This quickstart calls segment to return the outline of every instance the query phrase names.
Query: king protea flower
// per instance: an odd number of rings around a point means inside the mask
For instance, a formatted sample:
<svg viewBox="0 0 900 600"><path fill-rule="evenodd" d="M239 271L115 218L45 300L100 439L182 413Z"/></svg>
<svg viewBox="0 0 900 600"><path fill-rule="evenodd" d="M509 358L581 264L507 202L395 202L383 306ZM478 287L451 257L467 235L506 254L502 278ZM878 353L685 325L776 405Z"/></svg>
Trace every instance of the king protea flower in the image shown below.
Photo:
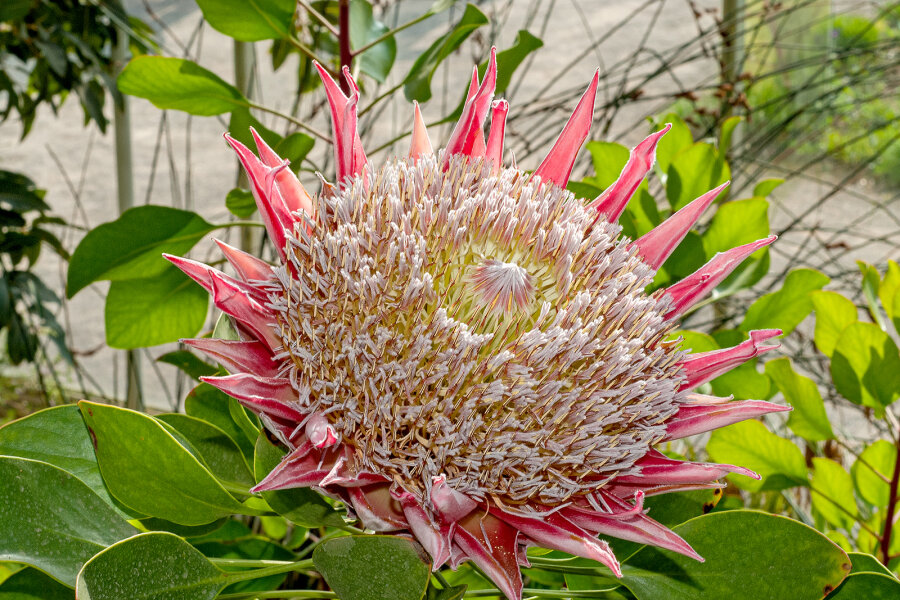
<svg viewBox="0 0 900 600"><path fill-rule="evenodd" d="M751 331L749 340L728 349L689 355L672 336L681 316L751 254L775 240L771 237L718 254L695 273L667 289L645 294L655 273L724 186L709 191L636 241L621 238L617 219L652 166L656 146L667 127L638 144L617 181L594 200L583 202L565 189L578 150L589 134L598 79L597 73L551 151L532 174L503 164L503 144L508 102L493 99L497 73L494 51L482 81L474 74L461 117L444 149L434 152L416 106L410 152L376 169L368 163L357 130L358 88L345 68L350 97L319 67L331 110L337 180L312 197L280 158L254 133L259 156L226 134L248 174L256 202L280 261L276 267L218 241L237 277L185 258L166 257L209 291L217 308L232 318L241 340L196 339L185 342L216 359L233 374L203 379L251 409L290 452L253 492L310 486L344 502L368 530L410 533L430 553L434 569L471 560L511 599L520 598L527 546L536 545L596 560L620 576L619 563L600 534L657 546L702 560L683 539L645 514L643 499L653 494L718 487L726 473L754 474L742 467L673 460L653 447L787 407L694 394L691 390L775 345L763 345L780 330ZM489 112L492 116L486 141L483 127Z"/></svg>

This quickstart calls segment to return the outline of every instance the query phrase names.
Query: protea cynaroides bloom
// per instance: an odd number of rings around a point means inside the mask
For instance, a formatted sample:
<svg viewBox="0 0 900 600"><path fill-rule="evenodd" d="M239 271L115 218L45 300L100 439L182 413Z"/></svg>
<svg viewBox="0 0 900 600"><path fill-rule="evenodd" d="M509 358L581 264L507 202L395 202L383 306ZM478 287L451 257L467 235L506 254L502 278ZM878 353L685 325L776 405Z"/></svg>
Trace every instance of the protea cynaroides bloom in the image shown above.
<svg viewBox="0 0 900 600"><path fill-rule="evenodd" d="M343 500L369 530L411 533L431 555L434 568L471 559L511 600L520 597L527 545L537 545L597 560L619 575L619 563L599 534L650 544L701 559L684 540L645 514L643 497L667 492L718 487L725 473L755 474L739 467L672 460L653 448L657 443L693 435L786 408L761 401L737 401L691 393L692 389L772 347L763 344L781 331L756 331L735 348L690 355L669 338L683 314L753 252L774 241L769 238L729 250L672 287L649 295L643 289L723 186L706 193L637 241L620 239L617 219L652 165L656 145L667 127L636 146L617 181L593 201L580 201L565 189L578 150L588 136L598 79L596 75L549 154L532 175L502 165L506 101L493 101L497 65L493 52L482 82L475 72L463 113L445 149L434 154L416 106L410 153L375 170L368 164L357 130L358 89L346 69L349 99L320 66L332 116L337 182L311 197L285 163L257 136L258 157L226 134L248 173L259 210L281 262L276 267L219 242L237 277L184 258L166 257L208 290L218 308L233 319L242 340L195 339L185 342L215 358L234 374L204 379L253 410L290 453L253 491L311 486ZM491 121L487 141L482 128L490 111Z"/></svg>

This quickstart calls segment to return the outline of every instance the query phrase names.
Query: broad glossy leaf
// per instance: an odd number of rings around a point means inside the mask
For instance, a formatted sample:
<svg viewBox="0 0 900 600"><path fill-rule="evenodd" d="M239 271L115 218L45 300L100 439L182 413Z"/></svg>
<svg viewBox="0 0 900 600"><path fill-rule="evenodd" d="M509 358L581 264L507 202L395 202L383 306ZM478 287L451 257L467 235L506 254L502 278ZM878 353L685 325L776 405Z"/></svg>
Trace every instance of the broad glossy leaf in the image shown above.
<svg viewBox="0 0 900 600"><path fill-rule="evenodd" d="M91 283L101 280L123 280L148 278L163 274L171 265L161 258L161 253L166 252L177 255L185 254L205 235L216 228L195 213L167 207L147 205L129 209L116 220L99 226L91 230L80 243L73 254L69 266L67 278L67 297L71 297Z"/></svg>
<svg viewBox="0 0 900 600"><path fill-rule="evenodd" d="M186 350L176 350L159 356L156 361L172 365L191 377L198 380L202 376L213 375L219 371L216 367L202 360L194 354Z"/></svg>
<svg viewBox="0 0 900 600"><path fill-rule="evenodd" d="M468 586L464 585L457 586L451 586L443 589L439 589L430 585L423 600L461 600L463 599ZM578 589L576 588L570 588L571 589Z"/></svg>
<svg viewBox="0 0 900 600"><path fill-rule="evenodd" d="M148 347L192 337L202 329L208 312L209 300L208 293L173 265L169 265L161 274L147 279L133 279L125 281L115 281L110 285L105 304L105 328L107 344L114 348L128 349Z"/></svg>
<svg viewBox="0 0 900 600"><path fill-rule="evenodd" d="M595 173L588 181L596 185L602 190L614 183L619 176L630 155L628 148L615 142L597 141L590 141L585 146L591 156Z"/></svg>
<svg viewBox="0 0 900 600"><path fill-rule="evenodd" d="M759 481L741 475L728 475L729 479L741 488L756 491L764 489L782 489L791 487L808 485L806 462L799 448L790 441L773 434L760 421L749 420L713 431L706 447L711 458L716 462L743 466L757 472L763 479Z"/></svg>
<svg viewBox="0 0 900 600"><path fill-rule="evenodd" d="M184 525L202 525L234 513L255 513L239 503L222 486L202 463L158 422L144 414L121 408L82 401L79 405L87 425L95 441L95 448L102 475L112 495L124 504L142 513Z"/></svg>
<svg viewBox="0 0 900 600"><path fill-rule="evenodd" d="M851 324L857 321L857 309L851 301L836 292L828 291L815 291L810 294L810 298L813 303L815 312L815 328L814 337L817 348L825 355L831 357L838 339L845 328Z"/></svg>
<svg viewBox="0 0 900 600"><path fill-rule="evenodd" d="M271 541L251 535L237 539L218 541L194 542L194 547L207 557L238 559L291 561L295 558L294 554L285 548ZM230 593L273 590L278 588L286 578L288 574L282 573L256 579L234 583L224 590L224 594ZM232 571L244 569L230 569L225 565L225 570Z"/></svg>
<svg viewBox="0 0 900 600"><path fill-rule="evenodd" d="M874 556L870 554L858 552L849 552L848 555L850 557L852 564L851 574L858 573L879 573L894 577L896 576Z"/></svg>
<svg viewBox="0 0 900 600"><path fill-rule="evenodd" d="M215 29L236 40L247 42L273 39L288 38L291 34L296 4L295 0L196 0L205 20Z"/></svg>
<svg viewBox="0 0 900 600"><path fill-rule="evenodd" d="M178 414L165 414L157 417L178 431L200 455L204 463L217 479L232 486L250 488L256 483L248 465L236 443L223 431L217 427L200 419L188 415Z"/></svg>
<svg viewBox="0 0 900 600"><path fill-rule="evenodd" d="M350 34L351 44L354 50L363 46L377 39L389 31L388 27L381 22L374 18L372 6L369 2L364 0L350 3ZM373 78L380 83L384 83L394 63L397 51L396 39L392 36L369 49L357 58L360 70Z"/></svg>
<svg viewBox="0 0 900 600"><path fill-rule="evenodd" d="M797 373L793 368L789 357L784 357L769 361L765 364L765 372L772 380L784 396L787 403L795 409L789 415L787 425L796 434L810 441L821 441L835 438L834 434L824 406L822 397L814 381Z"/></svg>
<svg viewBox="0 0 900 600"><path fill-rule="evenodd" d="M304 527L313 528L327 525L332 526L343 526L344 522L339 513L316 492L309 488L297 488L270 492L263 492L262 495L271 508L293 523ZM284 455L282 451L270 443L264 435L260 435L256 443L256 453L254 461L254 467L257 480L261 480L280 462Z"/></svg>
<svg viewBox="0 0 900 600"><path fill-rule="evenodd" d="M315 139L312 137L303 133L295 132L283 138L275 144L274 149L277 154L284 159L290 161L290 168L296 173L300 168L303 161L315 145Z"/></svg>
<svg viewBox="0 0 900 600"><path fill-rule="evenodd" d="M430 47L417 58L404 80L404 94L408 101L416 100L424 102L430 99L432 95L430 84L437 67L477 29L489 23L487 16L472 4L467 4L465 11L459 21L451 31L437 39Z"/></svg>
<svg viewBox="0 0 900 600"><path fill-rule="evenodd" d="M826 275L813 269L800 268L789 273L778 291L760 297L748 309L740 327L744 331L775 328L782 329L786 336L814 309L809 293L823 288L830 280Z"/></svg>
<svg viewBox="0 0 900 600"><path fill-rule="evenodd" d="M876 412L882 410L900 396L900 352L892 339L874 323L857 322L849 325L842 332L836 343L830 366L832 379L838 392L853 403L875 408Z"/></svg>
<svg viewBox="0 0 900 600"><path fill-rule="evenodd" d="M813 474L811 484L811 499L813 508L831 525L850 531L855 524L858 513L851 476L839 463L826 458L816 457L812 459L813 465Z"/></svg>
<svg viewBox="0 0 900 600"><path fill-rule="evenodd" d="M231 399L221 391L205 383L201 383L192 390L185 399L185 412L189 415L210 423L222 430L237 444L248 461L252 461L254 454L254 443L250 441L231 416L229 409Z"/></svg>
<svg viewBox="0 0 900 600"><path fill-rule="evenodd" d="M191 61L178 58L145 55L137 57L131 60L119 76L117 82L119 90L126 94L146 99L161 109L174 109L200 116L213 116L229 112L237 108L247 107L248 103L239 90L208 70Z"/></svg>
<svg viewBox="0 0 900 600"><path fill-rule="evenodd" d="M851 473L856 490L860 497L873 506L883 508L887 506L890 496L890 491L888 482L892 476L895 467L897 450L892 444L885 440L878 440L866 448L851 467Z"/></svg>
<svg viewBox="0 0 900 600"><path fill-rule="evenodd" d="M79 569L92 556L115 542L134 534L136 530L80 480L63 470L43 462L28 459L2 456L0 460L0 535L0 561L20 562L38 568L57 580L72 587Z"/></svg>
<svg viewBox="0 0 900 600"><path fill-rule="evenodd" d="M398 537L378 535L340 537L326 541L318 545L313 553L313 562L330 586L342 600L421 600L426 590L430 576L430 566L423 559L420 547L412 541Z"/></svg>
<svg viewBox="0 0 900 600"><path fill-rule="evenodd" d="M232 214L240 219L247 219L255 213L257 209L254 199L250 191L239 188L234 188L227 193L225 200L226 207Z"/></svg>
<svg viewBox="0 0 900 600"><path fill-rule="evenodd" d="M874 573L859 573L851 575L832 593L827 596L827 600L895 600L900 597L900 581L893 577L884 574Z"/></svg>
<svg viewBox="0 0 900 600"><path fill-rule="evenodd" d="M712 145L705 143L695 143L694 145L679 152L673 159L667 171L666 188L666 194L673 210L678 210L704 193L730 179L731 175L730 170L726 164L717 161L718 153Z"/></svg>
<svg viewBox="0 0 900 600"><path fill-rule="evenodd" d="M666 174L673 159L677 154L683 150L692 146L694 142L690 129L680 116L674 113L667 113L659 122L656 131L660 130L667 123L671 123L672 127L660 140L657 146L656 153L656 164L662 174Z"/></svg>
<svg viewBox="0 0 900 600"><path fill-rule="evenodd" d="M74 590L61 584L37 569L31 568L25 568L16 572L0 584L0 600L75 600Z"/></svg>
<svg viewBox="0 0 900 600"><path fill-rule="evenodd" d="M216 567L186 541L171 533L154 532L137 535L111 546L87 562L79 574L76 589L79 600L203 600L213 600L227 583L227 575Z"/></svg>
<svg viewBox="0 0 900 600"><path fill-rule="evenodd" d="M850 561L846 554L819 532L799 522L780 516L754 511L737 510L711 513L691 520L674 529L705 559L704 563L667 551L646 547L623 566L623 583L640 600L754 600L767 599L818 600L838 586L850 570Z"/></svg>
<svg viewBox="0 0 900 600"><path fill-rule="evenodd" d="M76 405L65 405L42 410L0 427L0 455L13 456L41 461L61 469L78 478L125 519L133 518L122 510L109 493L102 479L88 431Z"/></svg>

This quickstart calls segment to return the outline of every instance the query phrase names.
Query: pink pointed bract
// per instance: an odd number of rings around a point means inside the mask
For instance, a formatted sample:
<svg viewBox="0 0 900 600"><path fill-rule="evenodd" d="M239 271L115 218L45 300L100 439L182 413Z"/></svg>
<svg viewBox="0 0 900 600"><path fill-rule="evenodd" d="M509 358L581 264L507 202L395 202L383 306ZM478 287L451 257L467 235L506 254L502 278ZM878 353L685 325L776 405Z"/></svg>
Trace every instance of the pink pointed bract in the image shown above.
<svg viewBox="0 0 900 600"><path fill-rule="evenodd" d="M619 576L619 563L601 534L653 545L703 560L683 539L645 514L644 497L674 491L719 487L726 473L755 474L738 466L678 461L662 455L653 445L787 408L762 401L734 401L691 393L693 388L770 349L777 330L756 331L735 348L690 355L672 337L681 314L699 301L753 252L772 242L771 237L719 254L697 272L666 290L648 296L643 289L722 188L711 191L635 242L622 238L616 220L652 166L656 145L668 126L636 147L617 182L593 201L577 199L565 189L577 152L588 135L596 85L595 77L550 153L533 175L503 165L503 140L508 103L493 100L497 76L494 51L482 82L474 73L462 114L445 149L433 152L420 112L415 107L410 151L376 169L367 160L357 133L358 88L346 72L352 94L347 98L324 69L320 69L332 114L338 182L311 197L278 156L256 135L259 157L228 136L250 177L253 192L280 262L273 266L220 242L236 277L187 259L166 256L210 292L217 307L231 318L241 340L187 340L232 373L203 379L252 409L288 452L284 459L253 491L313 487L341 499L368 530L411 534L431 556L434 569L472 561L512 600L520 598L527 545L538 545L598 561ZM485 143L485 121L492 119Z"/></svg>

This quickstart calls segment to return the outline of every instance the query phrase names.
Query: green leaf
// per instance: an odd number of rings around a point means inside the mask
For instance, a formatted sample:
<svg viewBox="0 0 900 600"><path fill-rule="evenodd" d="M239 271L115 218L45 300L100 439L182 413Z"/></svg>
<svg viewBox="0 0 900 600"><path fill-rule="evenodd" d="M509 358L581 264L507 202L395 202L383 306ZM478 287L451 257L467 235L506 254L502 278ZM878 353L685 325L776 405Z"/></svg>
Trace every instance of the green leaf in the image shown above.
<svg viewBox="0 0 900 600"><path fill-rule="evenodd" d="M881 329L887 331L887 326L884 317L879 306L878 298L880 283L880 275L875 267L862 261L856 261L862 275L862 285L863 295L866 300L867 307L871 316Z"/></svg>
<svg viewBox="0 0 900 600"><path fill-rule="evenodd" d="M315 139L312 137L303 133L295 132L285 137L275 144L273 149L279 156L286 160L290 161L290 168L296 173L299 169L303 161L315 145Z"/></svg>
<svg viewBox="0 0 900 600"><path fill-rule="evenodd" d="M73 590L63 585L36 569L30 568L24 568L15 573L0 584L0 600L75 600L75 594Z"/></svg>
<svg viewBox="0 0 900 600"><path fill-rule="evenodd" d="M122 280L148 278L163 274L171 265L160 256L163 251L180 256L188 251L205 235L216 228L195 213L167 207L147 205L129 209L116 220L99 226L91 230L79 244L72 256L68 271L67 288L67 297L70 298L89 284L99 280Z"/></svg>
<svg viewBox="0 0 900 600"><path fill-rule="evenodd" d="M212 375L218 372L217 367L205 362L194 354L186 350L177 350L159 356L156 361L172 365L176 367L189 376L197 380L202 376Z"/></svg>
<svg viewBox="0 0 900 600"><path fill-rule="evenodd" d="M767 197L776 189L784 183L785 179L774 178L770 179L766 179L761 181L754 187L752 195L758 197Z"/></svg>
<svg viewBox="0 0 900 600"><path fill-rule="evenodd" d="M292 0L196 0L205 20L216 30L238 41L251 42L290 37L293 24L296 2Z"/></svg>
<svg viewBox="0 0 900 600"><path fill-rule="evenodd" d="M423 600L462 600L468 587L467 585L452 586L442 589L438 589L430 585Z"/></svg>
<svg viewBox="0 0 900 600"><path fill-rule="evenodd" d="M823 399L814 381L797 373L792 367L790 358L784 357L766 362L765 371L775 384L786 400L794 409L789 415L787 425L795 434L809 441L820 441L834 439L834 433L825 410Z"/></svg>
<svg viewBox="0 0 900 600"><path fill-rule="evenodd" d="M827 596L827 600L895 600L900 597L900 581L893 577L878 573L859 573L852 574L832 593Z"/></svg>
<svg viewBox="0 0 900 600"><path fill-rule="evenodd" d="M850 474L838 463L827 458L813 457L813 475L811 483L811 495L812 507L831 525L850 531L855 524L858 512L853 489L853 484Z"/></svg>
<svg viewBox="0 0 900 600"><path fill-rule="evenodd" d="M76 405L65 405L42 410L5 425L0 430L0 454L45 462L65 471L81 481L125 519L134 517L123 512L109 493L102 479L89 433Z"/></svg>
<svg viewBox="0 0 900 600"><path fill-rule="evenodd" d="M255 512L240 504L222 486L200 461L159 423L147 415L121 408L82 401L79 406L95 442L95 450L103 477L112 495L124 504L144 514L184 525L202 525L234 513L251 514Z"/></svg>
<svg viewBox="0 0 900 600"><path fill-rule="evenodd" d="M851 559L852 567L851 574L858 573L879 573L894 577L894 574L874 556L870 554L858 552L851 552L847 554Z"/></svg>
<svg viewBox="0 0 900 600"><path fill-rule="evenodd" d="M409 540L398 537L377 535L341 537L325 541L317 546L313 554L313 562L328 584L342 600L419 600L423 597L430 578L430 565L424 561L416 544Z"/></svg>
<svg viewBox="0 0 900 600"><path fill-rule="evenodd" d="M178 58L154 56L138 56L130 61L117 79L117 84L120 91L126 94L146 99L161 109L173 109L200 116L212 116L230 112L237 108L245 108L249 104L237 88L229 84L213 73L193 62ZM243 0L236 0L242 4L249 4ZM219 0L209 0L215 4Z"/></svg>
<svg viewBox="0 0 900 600"><path fill-rule="evenodd" d="M20 562L37 568L70 587L74 585L76 575L84 562L108 546L137 532L121 516L78 479L63 470L43 462L28 459L2 456L0 460L0 524L0 561Z"/></svg>
<svg viewBox="0 0 900 600"><path fill-rule="evenodd" d="M674 113L668 113L661 119L654 131L659 131L667 123L672 123L672 128L659 141L656 151L656 163L661 173L666 174L673 158L681 151L692 146L694 142L690 129L680 116Z"/></svg>
<svg viewBox="0 0 900 600"><path fill-rule="evenodd" d="M25 17L31 10L35 4L35 0L6 0L0 7L0 22L8 22L17 21Z"/></svg>
<svg viewBox="0 0 900 600"><path fill-rule="evenodd" d="M237 444L248 461L253 460L254 454L254 446L231 416L229 410L230 398L219 390L205 383L201 383L192 390L185 399L185 412L189 415L210 423L222 430Z"/></svg>
<svg viewBox="0 0 900 600"><path fill-rule="evenodd" d="M76 591L79 600L213 600L227 583L227 575L216 567L186 541L171 533L154 532L137 535L111 546L88 561L78 576Z"/></svg>
<svg viewBox="0 0 900 600"><path fill-rule="evenodd" d="M857 309L851 301L836 292L826 291L811 292L810 297L814 307L816 319L814 337L817 348L826 356L831 357L841 334L846 327L857 321Z"/></svg>
<svg viewBox="0 0 900 600"><path fill-rule="evenodd" d="M254 197L250 191L239 188L234 188L227 193L225 201L226 208L235 216L240 219L247 219L255 213L257 209Z"/></svg>
<svg viewBox="0 0 900 600"><path fill-rule="evenodd" d="M694 145L679 152L673 159L667 171L666 188L666 195L674 211L682 208L690 202L706 192L730 179L731 175L730 170L727 165L718 161L719 156L716 150L712 145L705 143L695 143Z"/></svg>
<svg viewBox="0 0 900 600"><path fill-rule="evenodd" d="M824 536L810 527L785 517L754 511L737 510L711 513L691 520L675 528L675 532L681 536L706 560L702 563L674 553L649 547L644 549L623 566L623 584L640 600L758 600L762 599L819 600L842 581L850 569L850 562L846 554Z"/></svg>
<svg viewBox="0 0 900 600"><path fill-rule="evenodd" d="M807 485L807 468L802 452L795 444L770 432L761 421L749 420L716 430L712 434L707 445L707 451L713 460L720 463L740 465L753 470L761 476L763 480L757 481L741 475L729 475L728 479L740 487L751 491L774 490Z"/></svg>
<svg viewBox="0 0 900 600"><path fill-rule="evenodd" d="M897 451L893 444L885 440L878 440L865 449L851 467L851 475L858 495L869 504L876 507L883 508L887 506L890 499L890 490L888 481L892 477L896 462Z"/></svg>
<svg viewBox="0 0 900 600"><path fill-rule="evenodd" d="M372 6L368 1L361 1L350 2L350 35L351 45L354 50L363 46L389 32L389 28L381 22L374 18ZM359 69L380 83L384 83L394 63L397 51L396 39L392 35L357 57Z"/></svg>
<svg viewBox="0 0 900 600"><path fill-rule="evenodd" d="M129 349L153 346L192 337L200 331L204 324L208 312L209 300L207 292L173 265L169 265L164 272L152 278L115 281L110 285L105 304L105 327L107 344L114 348Z"/></svg>
<svg viewBox="0 0 900 600"><path fill-rule="evenodd" d="M243 538L220 541L194 542L194 547L207 557L238 559L288 561L294 560L294 554L285 548L261 537L247 536ZM258 591L266 591L276 589L283 583L288 574L280 573L256 579L234 583L224 590L225 594L232 593ZM224 567L229 571L238 569L231 569Z"/></svg>
<svg viewBox="0 0 900 600"><path fill-rule="evenodd" d="M878 295L882 306L889 318L895 321L895 327L900 331L900 326L896 325L896 321L900 315L897 311L900 305L896 300L900 291L900 265L889 259L887 271L879 286Z"/></svg>
<svg viewBox="0 0 900 600"><path fill-rule="evenodd" d="M718 252L723 252L735 247L764 238L769 234L768 203L764 198L750 198L742 200L731 201L719 206L709 227L703 235L703 246L708 259Z"/></svg>
<svg viewBox="0 0 900 600"><path fill-rule="evenodd" d="M619 143L600 141L589 141L585 147L591 154L595 175L587 181L598 186L601 190L608 187L617 180L630 155L629 149Z"/></svg>
<svg viewBox="0 0 900 600"><path fill-rule="evenodd" d="M875 408L878 413L900 396L900 354L894 341L875 324L863 322L857 322L851 324L844 329L837 341L830 365L832 379L838 392L853 403Z"/></svg>
<svg viewBox="0 0 900 600"><path fill-rule="evenodd" d="M745 119L741 116L731 116L726 119L721 124L720 134L718 142L718 151L720 156L720 160L724 160L725 155L729 153L731 149L731 142L735 128Z"/></svg>
<svg viewBox="0 0 900 600"><path fill-rule="evenodd" d="M526 58L530 54L543 46L543 41L526 30L519 30L512 46L497 53L497 79L495 91L496 96L503 94L508 88L515 72ZM483 78L488 66L488 61L484 61L479 66L479 78Z"/></svg>
<svg viewBox="0 0 900 600"><path fill-rule="evenodd" d="M343 526L344 522L339 513L316 492L309 488L296 488L271 492L262 492L263 497L272 509L280 514L293 523L305 527L312 528L324 526ZM265 435L260 435L256 443L256 452L254 462L254 469L257 481L261 481L271 470L277 466L285 454L268 441Z"/></svg>
<svg viewBox="0 0 900 600"><path fill-rule="evenodd" d="M36 210L42 212L50 210L50 206L43 200L45 190L38 189L35 183L29 178L23 174L0 169L0 205L4 205L16 212L23 213Z"/></svg>
<svg viewBox="0 0 900 600"><path fill-rule="evenodd" d="M180 414L165 414L156 417L171 426L182 435L200 455L205 465L219 481L232 486L250 488L256 483L248 465L236 443L222 430L211 424L191 416Z"/></svg>
<svg viewBox="0 0 900 600"><path fill-rule="evenodd" d="M489 23L489 19L474 4L468 4L460 20L451 31L437 39L430 47L417 58L404 80L404 94L408 101L416 100L424 103L432 97L431 81L438 66L477 29Z"/></svg>
<svg viewBox="0 0 900 600"><path fill-rule="evenodd" d="M793 270L789 273L778 291L760 297L748 309L739 329L746 331L757 329L782 329L785 335L794 330L814 308L809 292L819 290L831 280L826 275L813 269L802 268Z"/></svg>

